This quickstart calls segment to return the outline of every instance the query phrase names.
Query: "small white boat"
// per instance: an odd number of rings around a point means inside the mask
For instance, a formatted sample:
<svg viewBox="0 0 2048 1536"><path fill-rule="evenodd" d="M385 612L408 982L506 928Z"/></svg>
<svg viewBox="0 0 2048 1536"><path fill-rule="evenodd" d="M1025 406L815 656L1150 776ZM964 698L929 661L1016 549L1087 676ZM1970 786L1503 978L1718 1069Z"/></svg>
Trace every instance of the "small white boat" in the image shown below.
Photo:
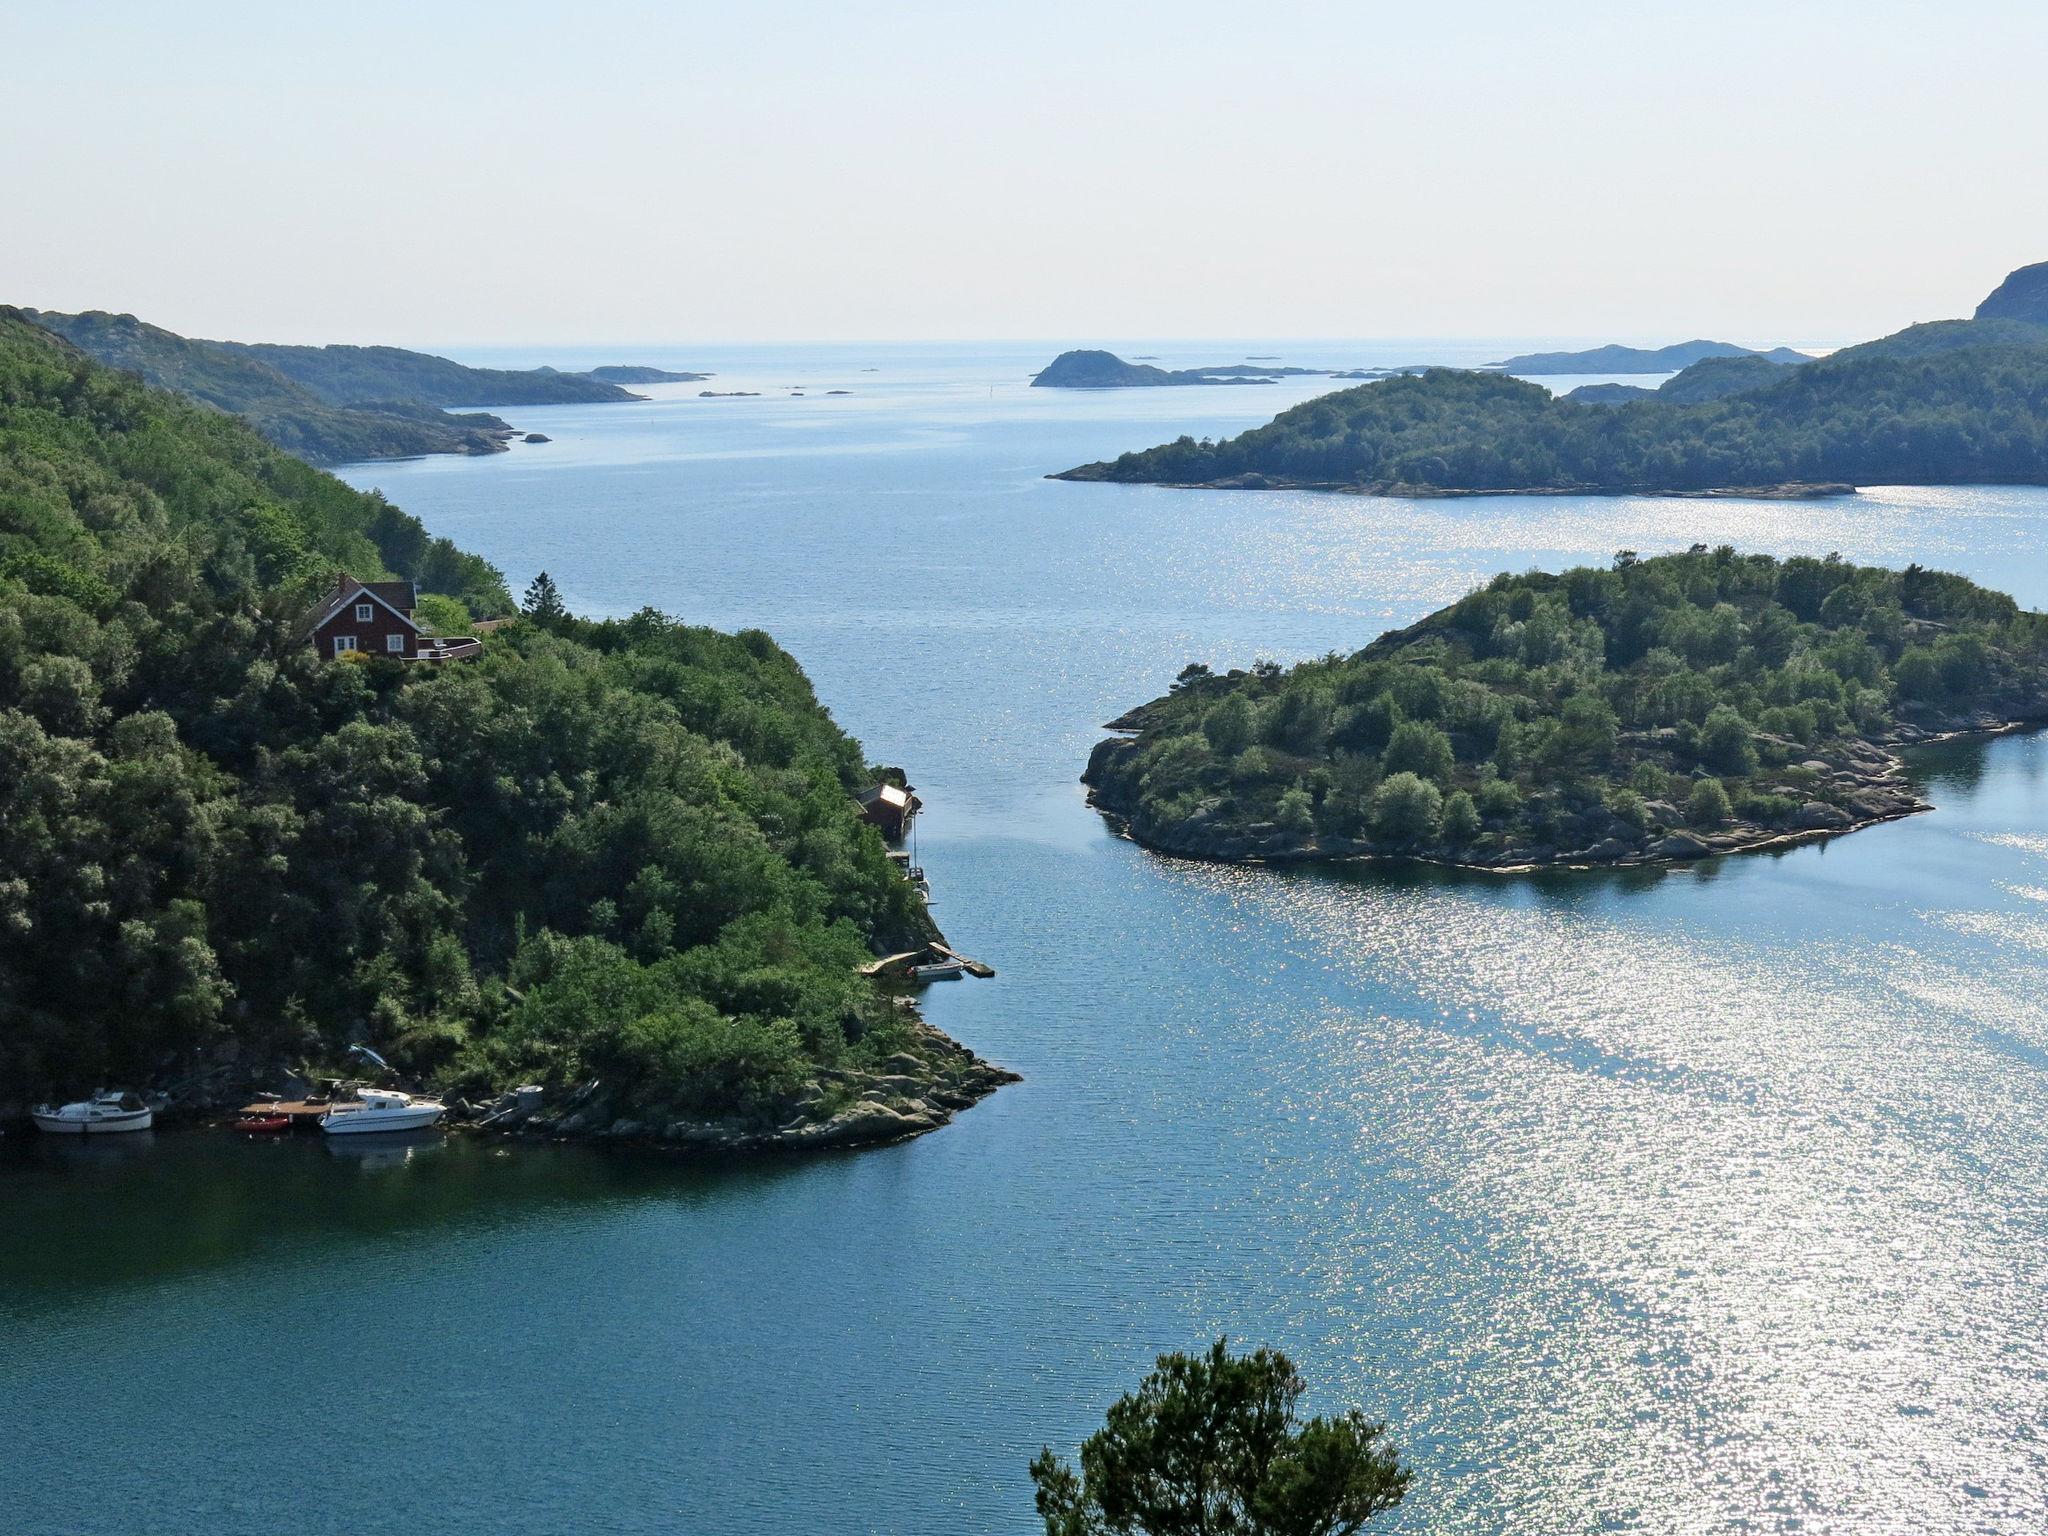
<svg viewBox="0 0 2048 1536"><path fill-rule="evenodd" d="M71 1103L56 1108L46 1105L36 1107L30 1114L38 1130L54 1134L91 1135L149 1130L153 1124L153 1111L133 1092L102 1092L88 1100Z"/></svg>
<svg viewBox="0 0 2048 1536"><path fill-rule="evenodd" d="M365 1088L357 1091L355 1099L334 1104L319 1119L320 1130L329 1134L358 1134L407 1131L427 1128L437 1123L445 1112L445 1107L436 1100L413 1097L397 1090Z"/></svg>
<svg viewBox="0 0 2048 1536"><path fill-rule="evenodd" d="M966 972L965 964L956 960L911 966L908 973L912 980L921 983L962 978Z"/></svg>

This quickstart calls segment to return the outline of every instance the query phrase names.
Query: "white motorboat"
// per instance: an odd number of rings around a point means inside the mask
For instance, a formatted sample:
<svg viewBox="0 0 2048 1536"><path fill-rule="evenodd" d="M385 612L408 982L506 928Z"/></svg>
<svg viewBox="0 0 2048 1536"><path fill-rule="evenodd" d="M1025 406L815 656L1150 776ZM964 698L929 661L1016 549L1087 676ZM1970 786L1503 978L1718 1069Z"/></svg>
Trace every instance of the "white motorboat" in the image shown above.
<svg viewBox="0 0 2048 1536"><path fill-rule="evenodd" d="M401 1132L427 1128L437 1123L445 1112L445 1107L436 1100L415 1097L395 1090L364 1088L358 1090L354 1099L333 1104L319 1119L320 1130L329 1134L355 1134Z"/></svg>
<svg viewBox="0 0 2048 1536"><path fill-rule="evenodd" d="M87 1100L66 1104L60 1107L39 1106L32 1110L32 1119L39 1130L53 1134L92 1135L149 1130L153 1124L153 1111L133 1092L103 1092Z"/></svg>
<svg viewBox="0 0 2048 1536"><path fill-rule="evenodd" d="M961 978L967 972L964 963L955 960L937 962L912 966L907 973L913 981L923 983Z"/></svg>

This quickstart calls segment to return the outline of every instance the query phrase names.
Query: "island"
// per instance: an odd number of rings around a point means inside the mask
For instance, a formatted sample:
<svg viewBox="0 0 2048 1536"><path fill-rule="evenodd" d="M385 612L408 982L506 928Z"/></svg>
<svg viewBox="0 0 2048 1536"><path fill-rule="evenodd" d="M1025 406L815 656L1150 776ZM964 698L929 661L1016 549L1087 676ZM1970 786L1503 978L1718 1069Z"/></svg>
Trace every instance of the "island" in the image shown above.
<svg viewBox="0 0 2048 1536"><path fill-rule="evenodd" d="M275 445L318 465L444 453L481 454L501 451L517 431L494 415L449 412L445 407L633 402L646 399L620 386L627 382L697 381L710 376L615 365L572 374L547 367L525 370L475 368L433 355L389 346L308 346L214 341L185 337L124 314L90 311L74 314L24 309L18 314L102 362L246 420Z"/></svg>
<svg viewBox="0 0 2048 1536"><path fill-rule="evenodd" d="M1326 376L1328 370L1249 363L1242 363L1170 370L1145 362L1128 362L1106 350L1079 349L1063 352L1030 380L1034 388L1094 389L1213 385L1270 382L1282 376Z"/></svg>
<svg viewBox="0 0 2048 1536"><path fill-rule="evenodd" d="M687 382L699 382L714 376L708 373L670 371L648 366L622 365L604 365L587 370L578 376L610 384L621 385Z"/></svg>
<svg viewBox="0 0 2048 1536"><path fill-rule="evenodd" d="M1219 673L1191 663L1167 694L1114 720L1083 774L1094 804L1141 845L1166 853L1231 862L1404 857L1491 871L1686 860L1840 833L1928 808L1907 777L1896 749L1961 733L2001 731L2048 722L2048 618L1957 576L1911 566L1899 571L1810 557L1784 559L1700 547L1644 560L1624 550L1609 567L1501 576L1449 606L1350 655Z"/></svg>
<svg viewBox="0 0 2048 1536"><path fill-rule="evenodd" d="M869 760L821 706L798 663L762 632L720 633L652 610L602 622L573 616L543 576L515 606L501 574L374 492L360 492L269 444L242 420L98 363L14 309L0 312L0 733L0 1119L110 1083L167 1095L180 1110L236 1104L288 1072L337 1074L359 1044L469 1117L546 1132L723 1148L835 1146L894 1139L938 1126L1011 1077L930 1027L877 962L942 943L920 886L899 868L859 797L903 776ZM363 582L394 617L408 609L464 647L315 647L311 636Z"/></svg>
<svg viewBox="0 0 2048 1536"><path fill-rule="evenodd" d="M1392 496L1517 493L1816 494L1860 484L2048 483L2048 326L2005 317L1927 323L1790 368L1757 358L1702 359L1655 392L1556 397L1538 384L1496 371L1432 369L1333 392L1289 408L1266 425L1218 442L1183 436L1171 443L1057 473L1057 479L1237 489L1300 487Z"/></svg>
<svg viewBox="0 0 2048 1536"><path fill-rule="evenodd" d="M1812 361L1812 356L1783 346L1765 350L1752 349L1725 342L1697 339L1656 348L1643 348L1613 344L1591 349L1520 354L1488 366L1505 372L1534 375L1672 373L1709 358L1755 357L1779 365L1797 365Z"/></svg>
<svg viewBox="0 0 2048 1536"><path fill-rule="evenodd" d="M1696 404L1760 390L1782 381L1782 365L1760 355L1710 357L1690 365L1655 388L1616 383L1586 384L1568 392L1566 398L1580 403L1617 405L1643 399L1660 399L1669 403Z"/></svg>

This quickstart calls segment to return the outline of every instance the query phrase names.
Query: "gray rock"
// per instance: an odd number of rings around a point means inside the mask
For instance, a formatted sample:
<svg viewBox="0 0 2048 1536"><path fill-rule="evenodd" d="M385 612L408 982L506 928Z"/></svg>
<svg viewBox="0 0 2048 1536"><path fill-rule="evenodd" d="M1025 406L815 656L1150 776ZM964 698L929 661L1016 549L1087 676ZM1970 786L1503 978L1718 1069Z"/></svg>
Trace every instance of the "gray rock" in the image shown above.
<svg viewBox="0 0 2048 1536"><path fill-rule="evenodd" d="M1835 806L1822 801L1809 801L1799 806L1789 820L1793 827L1804 830L1836 830L1849 826L1854 819L1850 814Z"/></svg>
<svg viewBox="0 0 2048 1536"><path fill-rule="evenodd" d="M1690 859L1705 856L1710 850L1709 845L1694 833L1682 829L1672 831L1652 846L1650 852L1656 857L1668 859Z"/></svg>

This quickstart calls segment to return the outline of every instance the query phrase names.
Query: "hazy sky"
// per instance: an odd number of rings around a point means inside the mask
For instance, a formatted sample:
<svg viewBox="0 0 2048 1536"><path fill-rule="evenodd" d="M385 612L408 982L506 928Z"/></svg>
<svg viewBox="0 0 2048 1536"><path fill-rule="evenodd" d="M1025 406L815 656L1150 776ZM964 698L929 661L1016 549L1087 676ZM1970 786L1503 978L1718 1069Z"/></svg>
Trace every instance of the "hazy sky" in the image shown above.
<svg viewBox="0 0 2048 1536"><path fill-rule="evenodd" d="M2048 256L2040 157L2048 130L2048 11L2024 4L1178 4L597 3L107 4L84 0L0 0L0 302L131 311L187 333L248 339L435 344L857 338L1539 336L1834 342L1967 311L2007 269Z"/></svg>

